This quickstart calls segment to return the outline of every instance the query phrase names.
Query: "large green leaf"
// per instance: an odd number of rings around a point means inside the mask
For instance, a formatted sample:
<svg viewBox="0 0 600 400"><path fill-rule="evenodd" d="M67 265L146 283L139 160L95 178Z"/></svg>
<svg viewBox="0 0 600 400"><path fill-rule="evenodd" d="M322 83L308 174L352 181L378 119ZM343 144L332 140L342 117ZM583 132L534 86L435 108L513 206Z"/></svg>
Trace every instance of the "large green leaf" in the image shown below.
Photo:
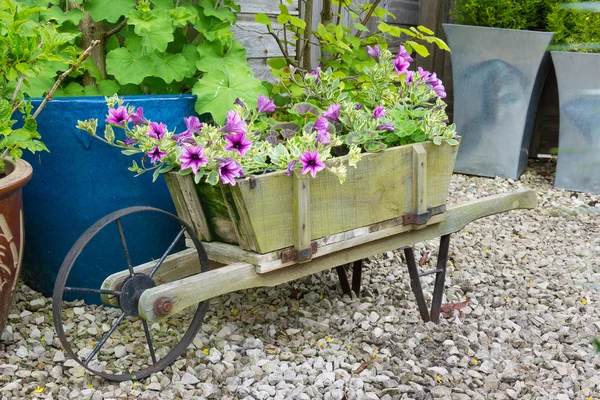
<svg viewBox="0 0 600 400"><path fill-rule="evenodd" d="M181 51L181 53L185 59L188 65L188 68L186 74L186 78L191 78L196 72L197 66L196 68L196 63L199 56L198 51L196 46L186 44Z"/></svg>
<svg viewBox="0 0 600 400"><path fill-rule="evenodd" d="M186 74L188 69L188 64L185 58L180 54L174 54L156 53L152 55L156 63L154 71L154 75L162 79L167 83L171 83L173 81L182 81Z"/></svg>
<svg viewBox="0 0 600 400"><path fill-rule="evenodd" d="M173 27L171 19L165 11L161 10L153 11L149 13L135 10L128 14L128 22L134 26L134 32L142 38L141 42L145 49L150 53L155 50L163 53L167 48L168 44L174 40L173 31Z"/></svg>
<svg viewBox="0 0 600 400"><path fill-rule="evenodd" d="M71 9L67 12L63 12L61 8L57 6L53 6L44 12L44 16L47 21L55 20L58 24L62 25L64 22L69 21L74 24L78 24L79 22L85 15L83 11L79 9L75 8Z"/></svg>
<svg viewBox="0 0 600 400"><path fill-rule="evenodd" d="M223 43L222 41L204 42L197 48L201 58L197 61L196 66L199 70L206 72L217 69L226 68L236 68L240 65L246 64L246 51L240 43L232 39L229 43Z"/></svg>
<svg viewBox="0 0 600 400"><path fill-rule="evenodd" d="M210 113L215 121L220 124L224 122L227 110L231 110L234 105L234 101L238 98L242 99L250 107L255 107L257 103L257 98L259 94L267 95L266 89L261 85L261 81L253 77L250 69L246 67L243 68L239 67L235 69L231 68L215 69L207 73L197 82L191 91L198 97L195 106L196 110L199 114Z"/></svg>
<svg viewBox="0 0 600 400"><path fill-rule="evenodd" d="M217 18L222 21L227 21L232 24L236 22L236 17L234 13L227 7L222 6L215 8L214 2L211 0L200 0L199 4L203 9L204 15L208 16L212 16Z"/></svg>
<svg viewBox="0 0 600 400"><path fill-rule="evenodd" d="M85 4L85 11L90 13L91 17L96 21L105 20L112 23L116 23L120 18L134 8L137 0L88 0Z"/></svg>
<svg viewBox="0 0 600 400"><path fill-rule="evenodd" d="M140 84L146 76L153 76L155 63L153 59L148 55L142 56L137 56L133 54L126 48L120 48L111 51L107 54L106 61L107 72L115 77L120 84L126 84L130 83L135 84Z"/></svg>

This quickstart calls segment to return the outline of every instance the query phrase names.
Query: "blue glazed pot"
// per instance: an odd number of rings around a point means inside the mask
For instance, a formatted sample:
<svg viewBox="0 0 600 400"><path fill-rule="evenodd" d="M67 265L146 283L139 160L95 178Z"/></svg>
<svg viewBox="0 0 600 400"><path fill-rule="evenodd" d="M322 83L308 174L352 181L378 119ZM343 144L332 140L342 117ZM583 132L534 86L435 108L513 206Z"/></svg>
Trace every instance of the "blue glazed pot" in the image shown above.
<svg viewBox="0 0 600 400"><path fill-rule="evenodd" d="M26 154L24 158L34 169L33 177L23 191L26 235L22 277L27 285L47 296L51 295L58 270L70 248L84 231L102 217L121 208L138 205L151 206L175 213L175 209L163 177L153 183L151 173L136 177L127 169L134 158L123 155L119 150L91 137L88 133L76 129L77 121L92 118L99 119L98 134L103 135L107 108L104 97L82 97L78 98L60 98L50 101L38 117L38 129L51 153ZM115 272L127 269L116 227L99 235L91 247L84 250L71 273L68 286L99 288L104 278ZM143 213L129 221L123 221L123 228L134 265L158 258L177 234L179 227L166 224L151 213ZM125 96L125 102L136 107L143 107L146 118L167 124L170 131L177 127L178 133L186 128L182 118L194 114L194 96L189 95ZM79 296L89 302L98 302L100 298ZM42 99L36 99L32 101L36 107ZM116 129L117 139L123 133Z"/></svg>
<svg viewBox="0 0 600 400"><path fill-rule="evenodd" d="M530 143L539 99L550 63L550 58L547 48L553 38L553 33L446 24L442 24L451 50L454 97L454 119L457 133L462 139L455 166L454 172L483 176L518 179L526 168Z"/></svg>

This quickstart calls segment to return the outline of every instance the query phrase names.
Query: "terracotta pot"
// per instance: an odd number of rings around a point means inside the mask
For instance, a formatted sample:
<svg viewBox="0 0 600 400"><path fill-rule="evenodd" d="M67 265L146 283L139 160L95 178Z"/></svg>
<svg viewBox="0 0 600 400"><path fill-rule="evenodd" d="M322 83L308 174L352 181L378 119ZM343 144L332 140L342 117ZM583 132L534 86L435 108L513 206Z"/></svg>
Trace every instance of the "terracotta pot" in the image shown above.
<svg viewBox="0 0 600 400"><path fill-rule="evenodd" d="M22 187L31 179L33 171L31 165L23 160L19 160L15 163L6 162L5 169L7 176L0 179L0 333L4 329L21 267L24 237L23 226Z"/></svg>

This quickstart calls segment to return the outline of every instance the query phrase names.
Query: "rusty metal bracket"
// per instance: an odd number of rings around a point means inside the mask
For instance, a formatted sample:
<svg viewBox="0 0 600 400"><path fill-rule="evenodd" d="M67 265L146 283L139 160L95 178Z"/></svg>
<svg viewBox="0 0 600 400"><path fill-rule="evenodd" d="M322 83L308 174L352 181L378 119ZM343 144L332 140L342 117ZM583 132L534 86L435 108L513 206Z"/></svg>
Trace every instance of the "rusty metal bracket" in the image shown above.
<svg viewBox="0 0 600 400"><path fill-rule="evenodd" d="M429 208L426 213L419 214L411 213L405 213L403 216L403 225L422 225L427 223L432 216L436 215L441 214L446 211L446 205L440 205L440 206Z"/></svg>
<svg viewBox="0 0 600 400"><path fill-rule="evenodd" d="M289 249L282 251L281 256L281 262L286 263L295 261L296 262L300 262L307 261L311 259L313 254L317 253L317 242L313 241L310 248L300 250L294 249Z"/></svg>

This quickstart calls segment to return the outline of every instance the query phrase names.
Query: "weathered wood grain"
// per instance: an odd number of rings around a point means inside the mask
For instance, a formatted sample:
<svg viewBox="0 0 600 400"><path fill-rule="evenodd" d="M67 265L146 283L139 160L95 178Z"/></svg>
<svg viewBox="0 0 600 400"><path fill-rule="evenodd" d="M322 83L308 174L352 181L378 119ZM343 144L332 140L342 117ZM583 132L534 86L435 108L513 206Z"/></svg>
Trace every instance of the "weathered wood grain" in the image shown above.
<svg viewBox="0 0 600 400"><path fill-rule="evenodd" d="M317 179L311 180L310 216L311 240L392 219L414 210L413 205L413 145L387 149L380 153L363 155L356 168L348 168L348 175L344 184L340 184L336 176L326 171L321 172ZM256 177L256 187L251 188L248 181L239 181L238 190L243 201L256 238L257 247L246 249L264 253L292 246L295 235L290 223L293 211L293 179L280 171ZM429 154L427 166L427 209L445 204L452 170L458 147L444 145L437 146L429 142L421 144Z"/></svg>
<svg viewBox="0 0 600 400"><path fill-rule="evenodd" d="M394 14L396 18L386 17L386 22L391 24L400 25L418 25L420 3L430 2L433 0L425 0L421 1L417 0L391 0L387 2L387 10Z"/></svg>
<svg viewBox="0 0 600 400"><path fill-rule="evenodd" d="M427 196L427 153L424 147L419 143L414 145L413 150L413 174L414 212L417 214L422 214L427 212L427 207L428 203Z"/></svg>
<svg viewBox="0 0 600 400"><path fill-rule="evenodd" d="M173 303L172 315L196 303L231 292L256 287L273 286L341 265L406 246L459 231L471 222L483 217L519 208L535 208L537 201L535 190L521 189L516 191L487 197L450 207L447 211L447 221L429 226L424 229L402 233L348 248L294 267L284 268L265 274L257 273L254 265L247 263L238 263L156 287L145 291L139 301L139 314L146 320L153 322L162 319L153 312L153 303L158 297L167 296Z"/></svg>
<svg viewBox="0 0 600 400"><path fill-rule="evenodd" d="M189 248L167 257L152 279L159 285L165 283L175 281L196 274L200 273L200 262L196 248ZM105 279L101 287L102 289L115 290L119 290L123 281L130 276L128 269L109 276ZM134 272L137 273L149 274L156 265L157 259L134 267ZM117 299L113 296L101 295L101 299L103 303L118 306Z"/></svg>
<svg viewBox="0 0 600 400"><path fill-rule="evenodd" d="M279 1L273 0L253 0L251 1L245 0L239 2L241 9L241 13L246 14L253 14L264 13L270 15L280 15ZM288 10L291 15L298 15L298 1L294 0L290 5L287 1L284 3L288 8Z"/></svg>
<svg viewBox="0 0 600 400"><path fill-rule="evenodd" d="M183 176L176 173L163 174L168 188L175 205L178 216L192 226L199 237L203 240L210 241L212 238L204 212L196 191L196 188L192 179L191 175Z"/></svg>
<svg viewBox="0 0 600 400"><path fill-rule="evenodd" d="M246 50L246 57L250 59L255 58L271 58L282 57L282 54L274 38L269 35L265 26L253 21L254 17L250 20L243 19L243 15L232 28L232 31L238 41L243 45ZM274 22L272 25L273 29L276 33L282 33L282 26ZM290 56L295 55L295 49L293 45L289 45L289 52ZM280 35L281 39L284 36Z"/></svg>
<svg viewBox="0 0 600 400"><path fill-rule="evenodd" d="M293 227L294 237L293 244L295 250L302 251L311 248L310 199L310 181L311 177L308 175L302 175L297 169L293 174Z"/></svg>

